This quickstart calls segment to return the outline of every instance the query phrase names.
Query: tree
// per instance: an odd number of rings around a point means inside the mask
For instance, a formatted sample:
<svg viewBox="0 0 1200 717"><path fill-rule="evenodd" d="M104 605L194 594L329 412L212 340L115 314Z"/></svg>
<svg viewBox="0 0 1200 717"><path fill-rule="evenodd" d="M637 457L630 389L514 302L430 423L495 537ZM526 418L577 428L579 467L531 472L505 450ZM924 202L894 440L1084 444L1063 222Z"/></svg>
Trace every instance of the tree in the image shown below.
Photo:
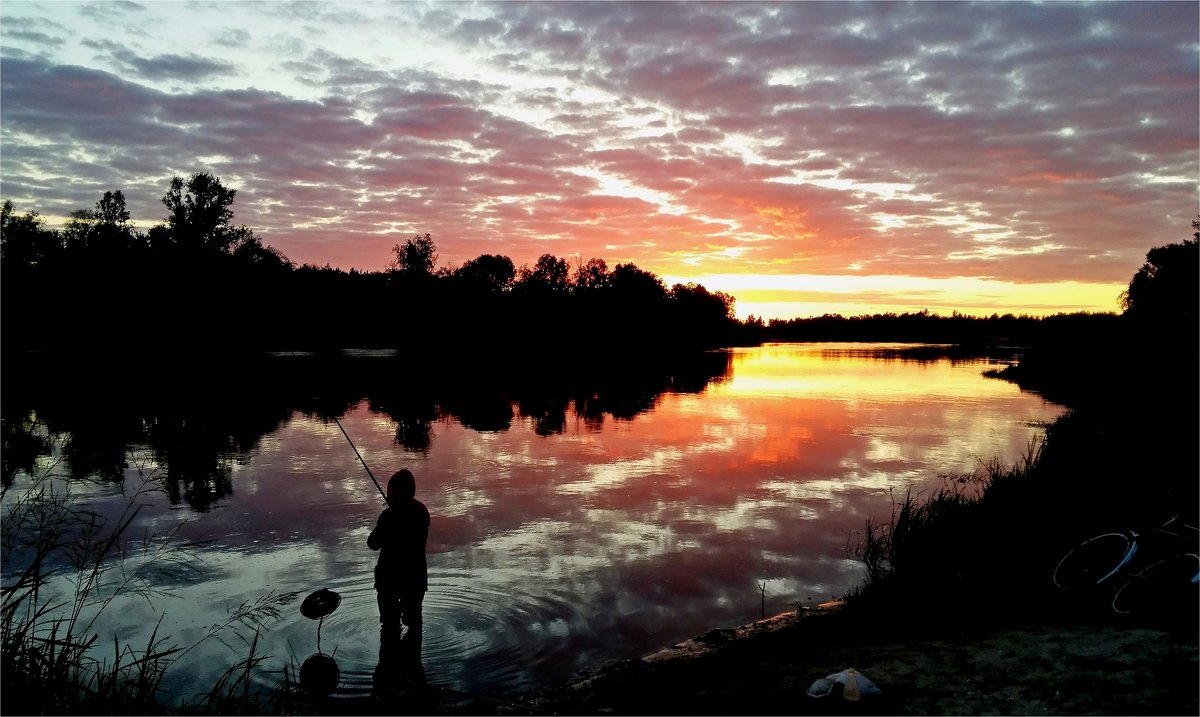
<svg viewBox="0 0 1200 717"><path fill-rule="evenodd" d="M1193 220L1193 238L1181 242L1153 248L1146 254L1146 261L1132 278L1126 291L1121 294L1120 301L1126 315L1140 320L1190 322L1194 330L1197 306L1200 301L1200 220Z"/></svg>
<svg viewBox="0 0 1200 717"><path fill-rule="evenodd" d="M532 269L524 265L520 272L520 283L529 289L557 291L565 292L569 287L569 265L565 259L560 259L550 254L543 254L537 261Z"/></svg>
<svg viewBox="0 0 1200 717"><path fill-rule="evenodd" d="M485 254L468 261L452 274L458 279L465 283L468 287L490 293L498 293L506 291L512 288L516 274L515 268L511 259L505 256Z"/></svg>
<svg viewBox="0 0 1200 717"><path fill-rule="evenodd" d="M410 276L417 276L428 277L433 275L434 269L438 257L436 246L429 233L409 238L403 245L398 244L393 247L395 258L388 265L388 270Z"/></svg>
<svg viewBox="0 0 1200 717"><path fill-rule="evenodd" d="M130 213L126 206L126 200L121 190L105 191L101 199L97 201L95 211L95 218L100 224L113 226L124 229L129 227Z"/></svg>
<svg viewBox="0 0 1200 717"><path fill-rule="evenodd" d="M643 270L631 263L625 263L617 266L610 275L610 287L628 300L643 301L650 303L663 299L667 296L666 288L662 281L657 275Z"/></svg>
<svg viewBox="0 0 1200 717"><path fill-rule="evenodd" d="M142 240L139 234L130 222L130 216L123 193L119 190L105 192L101 199L97 201L94 209L83 209L72 212L71 218L63 228L64 243L69 250L99 249L113 251L123 251L138 246Z"/></svg>
<svg viewBox="0 0 1200 717"><path fill-rule="evenodd" d="M177 176L172 178L168 192L161 200L168 210L167 225L171 241L178 246L192 248L207 248L228 252L237 237L230 225L233 214L232 205L237 191L226 187L215 176L207 172L192 174L186 181Z"/></svg>
<svg viewBox="0 0 1200 717"><path fill-rule="evenodd" d="M294 268L294 263L279 251L273 247L264 246L258 236L248 227L241 225L234 230L236 237L231 254L242 264L248 266L265 267L289 270Z"/></svg>
<svg viewBox="0 0 1200 717"><path fill-rule="evenodd" d="M581 264L577 267L574 280L576 289L584 291L603 288L609 284L609 274L606 262L599 258L590 258L586 264Z"/></svg>
<svg viewBox="0 0 1200 717"><path fill-rule="evenodd" d="M704 286L693 283L683 284L676 283L672 288L670 296L685 316L693 317L710 321L734 319L734 311L735 297L719 291L714 293L708 291Z"/></svg>
<svg viewBox="0 0 1200 717"><path fill-rule="evenodd" d="M37 212L31 212L18 216L11 201L5 200L0 206L0 261L15 269L29 269L34 268L60 255L63 247L61 236L58 232L45 228L45 222Z"/></svg>
<svg viewBox="0 0 1200 717"><path fill-rule="evenodd" d="M85 249L92 243L90 239L96 223L94 211L87 209L80 209L71 212L70 217L63 227L62 234L64 245L68 251L77 251Z"/></svg>

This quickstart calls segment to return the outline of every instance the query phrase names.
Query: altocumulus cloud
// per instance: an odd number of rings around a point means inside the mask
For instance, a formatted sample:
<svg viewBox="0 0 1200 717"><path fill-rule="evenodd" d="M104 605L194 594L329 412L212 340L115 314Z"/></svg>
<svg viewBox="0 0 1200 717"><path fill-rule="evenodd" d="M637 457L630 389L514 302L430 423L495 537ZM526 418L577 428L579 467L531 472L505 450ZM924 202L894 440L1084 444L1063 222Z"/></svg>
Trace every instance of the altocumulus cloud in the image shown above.
<svg viewBox="0 0 1200 717"><path fill-rule="evenodd" d="M124 189L136 218L149 224L164 216L159 200L171 175L210 170L239 191L235 217L296 261L382 269L394 243L415 232L433 232L443 261L456 265L484 253L503 253L524 264L542 254L624 261L675 277L750 275L894 276L1119 286L1135 271L1148 247L1183 237L1197 206L1198 6L1193 3L756 3L240 4L0 5L0 195L53 218L92 204L106 189Z"/></svg>

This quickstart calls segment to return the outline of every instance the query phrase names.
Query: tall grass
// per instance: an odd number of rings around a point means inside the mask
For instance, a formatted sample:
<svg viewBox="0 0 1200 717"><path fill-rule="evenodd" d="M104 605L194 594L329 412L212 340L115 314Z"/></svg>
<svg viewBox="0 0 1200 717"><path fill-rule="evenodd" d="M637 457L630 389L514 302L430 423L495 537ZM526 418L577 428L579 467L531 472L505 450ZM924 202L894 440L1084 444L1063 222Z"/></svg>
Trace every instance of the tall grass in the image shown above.
<svg viewBox="0 0 1200 717"><path fill-rule="evenodd" d="M850 597L856 602L888 607L914 614L932 609L962 616L966 605L982 607L1025 600L1046 586L1037 583L1049 552L1044 549L1046 535L1035 529L1047 506L1039 503L1039 466L1045 442L1042 438L1031 440L1020 460L1008 467L996 459L981 464L976 473L943 477L942 485L926 494L907 492L893 503L889 518L870 517L850 550L864 564L866 575L862 584Z"/></svg>
<svg viewBox="0 0 1200 717"><path fill-rule="evenodd" d="M194 710L229 709L238 698L253 713L261 713L263 705L250 699L250 673L267 657L257 654L259 632L295 594L270 595L241 605L225 623L213 626L190 647L180 647L161 634L162 613L143 645L121 644L114 634L111 650L102 648L97 626L119 598L138 597L150 603L171 593L157 586L195 579L197 573L195 547L179 540L178 527L136 539L128 535L148 493L159 490L154 473L137 464L138 481L115 520L105 520L95 512L81 508L69 482L57 477L53 463L21 491L5 488L0 534L4 578L0 590L0 674L5 712L28 714L156 714L164 711L159 698L167 670L186 654L211 638L230 646L236 638L250 645L249 657L233 666L209 693L193 703ZM244 638L247 628L254 631L253 639Z"/></svg>

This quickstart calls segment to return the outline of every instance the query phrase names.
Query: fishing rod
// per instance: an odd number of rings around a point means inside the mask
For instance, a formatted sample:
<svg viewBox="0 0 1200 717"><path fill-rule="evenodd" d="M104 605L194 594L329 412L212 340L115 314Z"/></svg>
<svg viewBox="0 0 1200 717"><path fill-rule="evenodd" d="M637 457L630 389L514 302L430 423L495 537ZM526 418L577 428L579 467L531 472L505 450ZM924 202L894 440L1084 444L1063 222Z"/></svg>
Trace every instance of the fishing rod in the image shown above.
<svg viewBox="0 0 1200 717"><path fill-rule="evenodd" d="M373 474L343 426L336 416L332 418L354 451L359 461L367 472L373 482L384 499L385 503L390 506L386 493L378 481Z"/></svg>

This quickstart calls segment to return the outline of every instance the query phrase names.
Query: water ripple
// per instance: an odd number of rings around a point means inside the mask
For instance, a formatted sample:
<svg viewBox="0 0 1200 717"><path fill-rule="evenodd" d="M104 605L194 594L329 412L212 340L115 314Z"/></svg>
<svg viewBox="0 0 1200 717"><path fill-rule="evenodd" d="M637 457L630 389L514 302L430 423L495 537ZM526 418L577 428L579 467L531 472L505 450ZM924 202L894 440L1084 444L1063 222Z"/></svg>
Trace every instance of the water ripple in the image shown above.
<svg viewBox="0 0 1200 717"><path fill-rule="evenodd" d="M543 673L569 675L570 635L586 621L564 591L533 592L488 583L468 571L444 571L430 575L430 588L423 605L424 627L422 662L428 682L463 691L509 692L534 687ZM370 693L379 659L379 623L374 591L369 582L359 579L326 585L343 597L339 609L320 623L321 651L334 657L342 674L335 697L360 697ZM316 651L316 625L299 616L294 617L283 627L287 633L312 635L304 643L308 652L294 645L292 651L297 664Z"/></svg>

